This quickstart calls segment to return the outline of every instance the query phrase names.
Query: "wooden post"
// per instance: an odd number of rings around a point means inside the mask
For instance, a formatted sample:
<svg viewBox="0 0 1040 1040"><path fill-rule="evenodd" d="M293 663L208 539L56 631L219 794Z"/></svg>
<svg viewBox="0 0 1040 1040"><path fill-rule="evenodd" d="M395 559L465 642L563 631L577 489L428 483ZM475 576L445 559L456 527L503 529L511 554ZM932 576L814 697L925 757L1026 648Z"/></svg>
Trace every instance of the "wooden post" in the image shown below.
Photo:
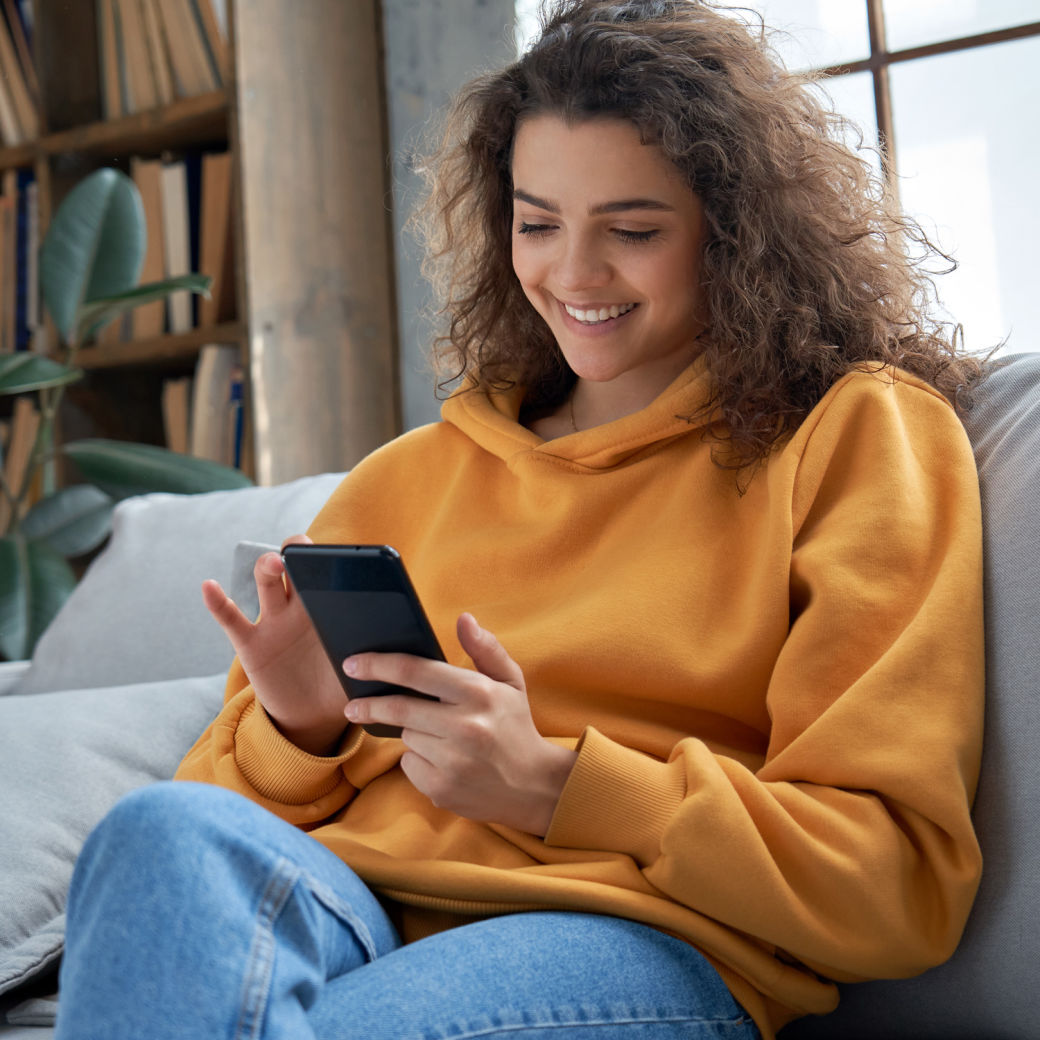
<svg viewBox="0 0 1040 1040"><path fill-rule="evenodd" d="M281 0L233 0L237 97L233 126L239 144L244 320L248 331L256 477L263 484L280 483L306 474L346 469L400 431L389 210L390 203L379 0L317 0L288 4Z"/></svg>

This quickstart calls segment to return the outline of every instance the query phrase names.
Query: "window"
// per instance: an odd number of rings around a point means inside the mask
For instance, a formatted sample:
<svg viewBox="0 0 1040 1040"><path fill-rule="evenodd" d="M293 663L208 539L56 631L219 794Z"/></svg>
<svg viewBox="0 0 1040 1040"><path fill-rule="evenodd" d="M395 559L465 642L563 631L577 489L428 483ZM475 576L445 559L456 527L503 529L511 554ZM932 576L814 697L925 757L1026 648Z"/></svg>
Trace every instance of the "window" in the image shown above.
<svg viewBox="0 0 1040 1040"><path fill-rule="evenodd" d="M865 146L874 149L903 205L940 247L957 260L958 270L937 279L938 295L948 317L963 324L968 347L984 350L1006 339L1006 353L1036 349L1040 335L1040 266L1034 258L1040 239L1040 200L1035 177L1040 166L1040 10L1036 0L747 0L776 33L771 41L789 68L821 70L826 77L820 84L840 110L863 130ZM538 0L516 0L518 41L527 41L536 33Z"/></svg>
<svg viewBox="0 0 1040 1040"><path fill-rule="evenodd" d="M938 293L949 317L963 324L968 347L984 349L1006 339L1006 353L1035 349L1040 320L1040 294L1036 287L1035 243L1040 239L1040 210L1034 174L1040 160L1040 24L1036 0L761 0L759 8L768 26L781 31L773 42L789 67L821 70L828 74L823 84L838 109L862 126L869 141L880 149L902 206L960 266L937 280Z"/></svg>

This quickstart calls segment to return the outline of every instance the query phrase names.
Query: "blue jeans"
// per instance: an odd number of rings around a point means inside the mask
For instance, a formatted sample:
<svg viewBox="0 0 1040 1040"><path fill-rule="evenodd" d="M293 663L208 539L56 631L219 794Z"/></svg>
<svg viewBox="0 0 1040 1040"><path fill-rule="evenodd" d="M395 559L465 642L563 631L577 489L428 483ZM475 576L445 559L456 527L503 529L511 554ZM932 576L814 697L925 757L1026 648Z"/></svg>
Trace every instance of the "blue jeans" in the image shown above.
<svg viewBox="0 0 1040 1040"><path fill-rule="evenodd" d="M238 795L213 786L177 782L144 787L122 799L88 839L76 868L69 897L67 946L61 972L57 1040L142 1040L248 1038L395 1040L507 1036L512 1040L584 1038L755 1038L759 1033L709 964L693 947L641 924L610 917L566 912L524 913L477 921L404 946L375 896L346 865L312 838Z"/></svg>

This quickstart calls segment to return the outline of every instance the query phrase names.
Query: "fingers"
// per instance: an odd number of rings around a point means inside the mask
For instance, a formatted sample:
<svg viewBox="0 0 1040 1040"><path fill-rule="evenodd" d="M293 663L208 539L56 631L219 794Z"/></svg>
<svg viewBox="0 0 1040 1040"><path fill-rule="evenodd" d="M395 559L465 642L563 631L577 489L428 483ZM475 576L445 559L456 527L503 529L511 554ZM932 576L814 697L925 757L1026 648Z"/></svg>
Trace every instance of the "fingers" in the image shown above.
<svg viewBox="0 0 1040 1040"><path fill-rule="evenodd" d="M294 592L280 553L272 553L265 554L259 558L254 569L254 578L257 589L261 615L270 616L281 610L292 597ZM314 543L306 534L295 534L286 538L281 545L281 551L291 545L310 545Z"/></svg>
<svg viewBox="0 0 1040 1040"><path fill-rule="evenodd" d="M236 650L252 629L252 624L215 580L209 579L202 583L202 593L204 604L225 633Z"/></svg>
<svg viewBox="0 0 1040 1040"><path fill-rule="evenodd" d="M458 633L461 646L474 662L477 672L443 662L402 653L359 653L342 662L346 674L352 678L386 682L429 695L445 703L479 702L493 696L494 683L503 683L525 693L523 672L492 633L480 627L472 615L466 613L459 618Z"/></svg>
<svg viewBox="0 0 1040 1040"><path fill-rule="evenodd" d="M351 656L343 662L344 671L350 678L391 684L426 695L447 703L456 703L467 698L475 679L479 683L487 682L483 677L467 669L459 668L444 662L403 653L381 652L367 652Z"/></svg>
<svg viewBox="0 0 1040 1040"><path fill-rule="evenodd" d="M292 587L287 575L281 555L277 552L270 552L259 557L254 568L254 578L256 585L261 616L273 616L286 606L292 595ZM296 534L290 536L283 541L281 550L290 545L305 545L314 544L306 534Z"/></svg>
<svg viewBox="0 0 1040 1040"><path fill-rule="evenodd" d="M432 738L438 738L446 720L438 712L443 706L438 702L414 696L393 694L350 698L344 710L345 717L351 722L363 725L375 723L396 727L414 734L425 734Z"/></svg>
<svg viewBox="0 0 1040 1040"><path fill-rule="evenodd" d="M472 614L464 613L459 617L457 624L457 633L460 644L473 661L478 671L496 681L505 683L519 690L525 690L524 678L521 668L512 658L494 635L480 626Z"/></svg>

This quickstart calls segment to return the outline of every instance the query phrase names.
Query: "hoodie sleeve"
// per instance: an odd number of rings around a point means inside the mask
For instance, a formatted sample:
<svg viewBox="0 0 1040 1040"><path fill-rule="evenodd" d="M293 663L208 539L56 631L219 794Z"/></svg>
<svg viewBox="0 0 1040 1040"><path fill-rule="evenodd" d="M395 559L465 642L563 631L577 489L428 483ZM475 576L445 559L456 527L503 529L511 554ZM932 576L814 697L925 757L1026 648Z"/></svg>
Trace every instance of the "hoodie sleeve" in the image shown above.
<svg viewBox="0 0 1040 1040"><path fill-rule="evenodd" d="M362 729L349 726L335 755L317 756L305 752L282 735L257 700L244 670L236 657L228 674L223 708L182 761L174 778L213 783L235 790L297 826L307 826L326 819L344 807L356 795L356 789L345 775L366 740ZM343 536L358 510L354 473L340 483L306 532L315 542L348 540Z"/></svg>
<svg viewBox="0 0 1040 1040"><path fill-rule="evenodd" d="M174 779L213 783L237 791L295 825L306 826L328 818L348 803L357 791L347 780L343 766L354 757L365 736L356 726L348 729L335 756L314 756L287 741L257 701L237 658L228 675L224 707L181 762Z"/></svg>
<svg viewBox="0 0 1040 1040"><path fill-rule="evenodd" d="M588 729L545 841L552 845L627 853L638 863L647 879L668 897L770 944L820 973L839 980L913 975L948 958L957 944L977 887L981 858L969 815L982 751L983 661L980 498L968 437L945 399L917 382L858 374L832 390L782 452L796 458L788 494L793 536L789 569L790 627L764 693L771 722L768 750L759 769L712 752L697 738L682 739L665 762L621 745Z"/></svg>

